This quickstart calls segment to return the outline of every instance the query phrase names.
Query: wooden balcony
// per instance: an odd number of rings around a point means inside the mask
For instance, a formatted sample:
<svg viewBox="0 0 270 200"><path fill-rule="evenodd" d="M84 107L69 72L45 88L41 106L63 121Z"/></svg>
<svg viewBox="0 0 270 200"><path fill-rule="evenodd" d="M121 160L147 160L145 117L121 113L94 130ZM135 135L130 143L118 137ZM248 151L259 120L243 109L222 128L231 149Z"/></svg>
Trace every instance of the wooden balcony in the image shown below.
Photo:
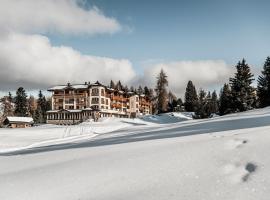
<svg viewBox="0 0 270 200"><path fill-rule="evenodd" d="M87 96L84 94L55 94L51 97L58 98L84 98Z"/></svg>

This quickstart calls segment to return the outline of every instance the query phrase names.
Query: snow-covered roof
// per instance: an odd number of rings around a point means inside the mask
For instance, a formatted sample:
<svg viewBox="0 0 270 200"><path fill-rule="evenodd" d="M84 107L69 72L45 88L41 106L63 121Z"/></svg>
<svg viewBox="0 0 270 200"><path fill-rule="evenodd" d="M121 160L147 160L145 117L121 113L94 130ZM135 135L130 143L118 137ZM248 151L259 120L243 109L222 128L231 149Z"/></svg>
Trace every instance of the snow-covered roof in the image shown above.
<svg viewBox="0 0 270 200"><path fill-rule="evenodd" d="M86 89L88 88L88 84L75 84L73 85L60 85L49 88L48 91L58 90L62 90L66 88L81 89Z"/></svg>
<svg viewBox="0 0 270 200"><path fill-rule="evenodd" d="M7 117L6 120L7 118L9 122L20 122L29 123L33 123L33 118L31 117Z"/></svg>
<svg viewBox="0 0 270 200"><path fill-rule="evenodd" d="M101 86L106 87L98 81L94 82L96 83L91 84L91 86Z"/></svg>
<svg viewBox="0 0 270 200"><path fill-rule="evenodd" d="M77 84L75 85L71 85L72 88L77 89L87 89L88 87L88 85L86 84Z"/></svg>
<svg viewBox="0 0 270 200"><path fill-rule="evenodd" d="M64 85L57 85L59 86L55 86L48 89L48 91L58 90L62 90L66 88L68 86Z"/></svg>

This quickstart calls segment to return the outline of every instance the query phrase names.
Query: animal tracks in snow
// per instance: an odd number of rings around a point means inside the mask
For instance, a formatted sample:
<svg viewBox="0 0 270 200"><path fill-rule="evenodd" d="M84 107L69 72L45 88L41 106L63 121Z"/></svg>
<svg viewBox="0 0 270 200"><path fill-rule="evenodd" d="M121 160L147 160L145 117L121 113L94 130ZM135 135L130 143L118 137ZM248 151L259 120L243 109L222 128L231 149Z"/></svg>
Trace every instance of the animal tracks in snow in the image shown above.
<svg viewBox="0 0 270 200"><path fill-rule="evenodd" d="M247 139L241 139L237 138L232 140L231 140L226 143L225 145L227 149L237 149L242 147L249 142L248 141Z"/></svg>

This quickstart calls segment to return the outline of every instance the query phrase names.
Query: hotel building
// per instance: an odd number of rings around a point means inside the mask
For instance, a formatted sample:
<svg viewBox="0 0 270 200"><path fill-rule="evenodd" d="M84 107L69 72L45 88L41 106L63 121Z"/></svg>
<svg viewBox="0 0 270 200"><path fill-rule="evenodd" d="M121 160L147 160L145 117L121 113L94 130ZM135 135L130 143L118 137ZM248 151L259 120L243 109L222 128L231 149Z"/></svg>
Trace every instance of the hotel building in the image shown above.
<svg viewBox="0 0 270 200"><path fill-rule="evenodd" d="M152 103L146 96L134 94L133 92L126 92L110 88L103 85L97 81L96 83L92 84L88 83L82 84L76 84L72 85L69 83L66 85L61 85L53 87L48 89L48 91L52 92L51 103L52 106L50 111L47 111L47 123L60 124L73 124L81 122L90 119L96 119L100 117L137 117L141 115L152 114Z"/></svg>

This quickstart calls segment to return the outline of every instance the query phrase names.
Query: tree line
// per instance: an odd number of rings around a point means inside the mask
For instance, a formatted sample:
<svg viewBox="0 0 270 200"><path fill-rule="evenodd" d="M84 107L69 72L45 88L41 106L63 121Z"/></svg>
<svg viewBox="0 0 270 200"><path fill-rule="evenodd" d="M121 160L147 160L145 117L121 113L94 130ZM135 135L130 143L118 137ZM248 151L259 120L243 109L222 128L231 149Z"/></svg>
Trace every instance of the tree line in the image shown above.
<svg viewBox="0 0 270 200"><path fill-rule="evenodd" d="M184 102L182 102L181 98L178 99L174 96L172 101L170 92L167 92L168 84L168 77L162 69L158 76L155 90L156 94L155 102L156 108L155 110L158 114L175 110L180 107L183 111L194 112L194 118L208 118L215 114L222 115L250 110L256 108L262 108L270 105L270 57L267 57L260 75L257 81L257 89L252 85L255 80L250 68L245 59L239 61L235 67L236 71L233 77L229 78L228 83L224 84L220 91L219 96L217 95L216 91L211 92L201 89L197 92L196 88L192 81L188 81L184 97Z"/></svg>
<svg viewBox="0 0 270 200"><path fill-rule="evenodd" d="M187 84L183 102L181 98L177 98L172 91L168 91L169 80L164 70L161 70L157 78L156 87L153 89L146 86L133 87L123 86L120 80L115 83L112 79L107 87L139 95L145 95L153 104L153 113L162 113L176 111L194 112L194 118L207 118L212 116L215 114L222 115L250 110L256 108L262 108L270 105L270 57L267 57L260 75L257 81L257 89L252 85L255 80L250 68L245 59L239 61L235 67L236 71L233 77L229 78L228 83L225 83L221 89L219 95L215 91L211 92L200 89L197 91L195 86L190 79ZM28 116L32 117L36 123L46 123L46 111L50 110L51 106L51 101L44 96L40 90L37 99L32 96L28 97L23 87L19 87L16 92L16 96L14 98L9 91L9 94L0 99L0 102L2 106L1 111L0 120L5 118L7 116Z"/></svg>
<svg viewBox="0 0 270 200"><path fill-rule="evenodd" d="M2 116L0 116L0 121L4 120L7 116L29 117L31 117L34 119L35 123L45 123L46 121L46 111L50 110L51 106L50 99L48 99L43 95L41 89L39 92L38 97L36 100L33 95L28 97L23 87L19 87L16 92L16 96L13 97L11 93L10 93L6 96L5 96L0 99L2 114Z"/></svg>

